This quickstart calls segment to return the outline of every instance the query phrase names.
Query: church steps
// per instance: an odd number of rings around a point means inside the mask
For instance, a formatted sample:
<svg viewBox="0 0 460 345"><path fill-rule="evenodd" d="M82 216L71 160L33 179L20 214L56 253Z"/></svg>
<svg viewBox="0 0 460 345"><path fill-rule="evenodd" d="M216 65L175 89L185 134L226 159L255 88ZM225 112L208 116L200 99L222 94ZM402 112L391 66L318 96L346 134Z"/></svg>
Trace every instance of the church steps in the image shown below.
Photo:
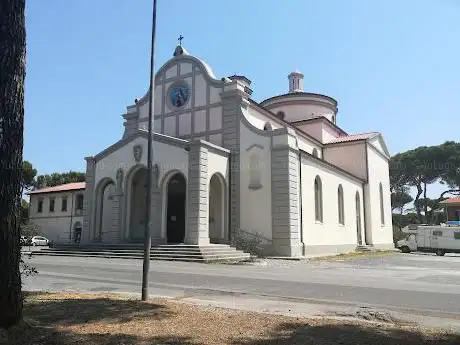
<svg viewBox="0 0 460 345"><path fill-rule="evenodd" d="M182 257L160 256L153 255L149 258L152 260L175 261L196 262L209 262L222 261L220 262L235 261L239 262L242 261L248 260L251 258L248 256L235 255L231 256L203 257ZM102 254L98 254L86 253L83 255L80 253L40 253L38 251L33 253L33 255L46 255L60 257L92 257L103 258L126 259L143 259L143 255L124 255Z"/></svg>
<svg viewBox="0 0 460 345"><path fill-rule="evenodd" d="M201 262L216 261L242 261L250 259L250 254L246 253L228 245L213 244L205 246L189 245L182 245L165 245L155 246L151 248L150 258L153 260L193 261ZM144 257L144 248L138 245L101 245L97 244L81 246L67 244L69 245L58 245L53 248L44 248L30 253L34 255L62 256L85 257L122 258L133 259L140 259Z"/></svg>

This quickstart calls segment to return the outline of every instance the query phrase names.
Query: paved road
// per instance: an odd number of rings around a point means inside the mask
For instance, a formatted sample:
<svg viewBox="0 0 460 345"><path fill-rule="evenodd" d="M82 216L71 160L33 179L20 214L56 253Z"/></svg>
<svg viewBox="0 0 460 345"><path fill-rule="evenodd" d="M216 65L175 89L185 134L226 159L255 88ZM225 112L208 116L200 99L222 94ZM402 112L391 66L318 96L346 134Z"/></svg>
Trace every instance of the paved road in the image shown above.
<svg viewBox="0 0 460 345"><path fill-rule="evenodd" d="M398 254L397 255L339 261L303 262L269 261L266 266L205 264L151 261L150 278L150 294L171 297L225 295L241 296L310 303L353 306L357 307L364 306L420 315L460 319L460 256L448 256L442 257L420 254ZM138 260L34 256L29 262L40 271L37 276L26 279L24 288L34 290L66 290L104 292L140 292L142 262Z"/></svg>

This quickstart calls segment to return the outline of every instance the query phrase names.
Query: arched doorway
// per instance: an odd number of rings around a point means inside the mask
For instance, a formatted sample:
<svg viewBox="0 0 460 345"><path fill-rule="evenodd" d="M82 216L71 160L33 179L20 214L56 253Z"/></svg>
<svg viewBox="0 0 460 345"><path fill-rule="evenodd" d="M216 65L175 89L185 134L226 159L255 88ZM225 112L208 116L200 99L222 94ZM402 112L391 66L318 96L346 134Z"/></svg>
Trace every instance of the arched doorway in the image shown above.
<svg viewBox="0 0 460 345"><path fill-rule="evenodd" d="M209 192L209 235L211 243L221 243L225 241L225 216L225 184L222 177L218 174L214 174L210 179Z"/></svg>
<svg viewBox="0 0 460 345"><path fill-rule="evenodd" d="M185 238L186 196L186 180L182 173L175 173L169 180L166 188L167 192L166 224L166 235L168 243L183 243Z"/></svg>
<svg viewBox="0 0 460 345"><path fill-rule="evenodd" d="M129 224L129 240L133 242L140 242L144 240L145 230L146 206L147 180L147 176L148 172L146 168L142 167L135 171L131 178L130 187L130 201Z"/></svg>
<svg viewBox="0 0 460 345"><path fill-rule="evenodd" d="M100 185L98 190L97 217L97 224L93 239L96 241L103 241L103 233L111 232L112 228L112 210L113 212L112 204L113 196L115 192L115 184L112 180L108 180L102 181Z"/></svg>
<svg viewBox="0 0 460 345"><path fill-rule="evenodd" d="M356 223L357 239L358 245L362 245L362 240L361 221L361 205L359 192L356 192L355 200L356 208Z"/></svg>

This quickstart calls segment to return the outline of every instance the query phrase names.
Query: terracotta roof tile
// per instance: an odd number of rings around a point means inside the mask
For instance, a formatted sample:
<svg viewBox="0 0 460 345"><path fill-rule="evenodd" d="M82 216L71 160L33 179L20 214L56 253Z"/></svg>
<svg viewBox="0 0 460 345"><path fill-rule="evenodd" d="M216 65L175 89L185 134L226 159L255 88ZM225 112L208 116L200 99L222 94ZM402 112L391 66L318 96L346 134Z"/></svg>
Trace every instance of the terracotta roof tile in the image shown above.
<svg viewBox="0 0 460 345"><path fill-rule="evenodd" d="M352 135L342 136L340 136L329 141L327 144L334 143L350 142L351 141L363 140L371 138L379 134L376 132L372 132L370 133L364 133Z"/></svg>
<svg viewBox="0 0 460 345"><path fill-rule="evenodd" d="M60 192L65 191L78 190L85 189L86 183L84 182L77 182L75 183L71 183L59 185L51 187L47 187L29 192L28 194L39 194L43 193Z"/></svg>
<svg viewBox="0 0 460 345"><path fill-rule="evenodd" d="M451 198L444 200L439 203L443 204L449 204L460 203L460 197L455 197Z"/></svg>

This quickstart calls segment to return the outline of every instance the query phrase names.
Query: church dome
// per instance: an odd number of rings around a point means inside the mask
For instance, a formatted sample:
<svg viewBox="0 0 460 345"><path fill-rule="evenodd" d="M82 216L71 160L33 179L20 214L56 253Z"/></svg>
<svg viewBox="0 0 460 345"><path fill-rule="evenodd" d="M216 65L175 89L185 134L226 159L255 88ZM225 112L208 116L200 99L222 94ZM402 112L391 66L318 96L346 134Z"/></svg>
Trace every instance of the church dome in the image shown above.
<svg viewBox="0 0 460 345"><path fill-rule="evenodd" d="M260 103L266 109L276 114L283 114L285 121L292 122L304 120L323 116L335 123L335 119L338 109L338 104L336 100L331 97L325 95L307 92L303 91L303 82L304 74L297 70L288 75L289 83L289 91L288 93L272 97L265 100Z"/></svg>

